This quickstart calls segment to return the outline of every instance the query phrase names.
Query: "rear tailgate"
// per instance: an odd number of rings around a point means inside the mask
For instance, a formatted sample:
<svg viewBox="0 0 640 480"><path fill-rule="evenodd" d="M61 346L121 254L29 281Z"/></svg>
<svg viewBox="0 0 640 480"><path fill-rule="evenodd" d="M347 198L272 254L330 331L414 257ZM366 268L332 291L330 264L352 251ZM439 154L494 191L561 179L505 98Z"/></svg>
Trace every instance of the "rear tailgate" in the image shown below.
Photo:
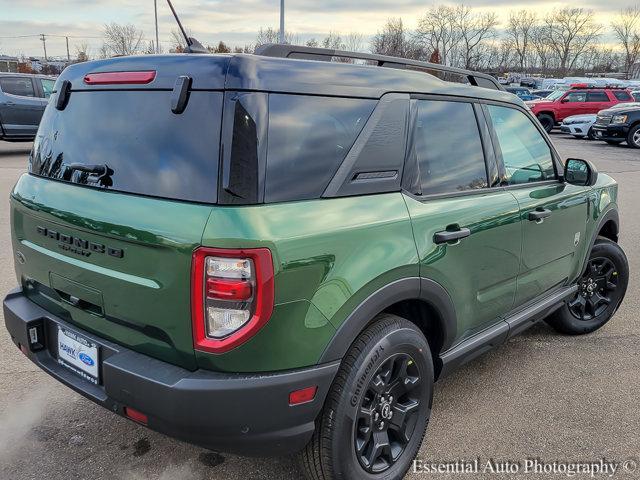
<svg viewBox="0 0 640 480"><path fill-rule="evenodd" d="M187 368L195 369L190 314L190 275L192 251L200 244L204 228L217 195L218 155L223 92L215 89L224 84L224 57L165 56L92 62L68 69L57 83L58 90L65 79L73 82L68 103L62 111L55 107L55 94L46 110L34 145L29 174L21 177L11 198L13 242L17 257L16 268L19 279L33 300L83 329L137 351ZM149 85L85 85L82 78L90 72L155 70L155 80ZM194 75L186 111L180 114L171 113L172 87L179 75ZM197 81L197 73L205 70L219 76Z"/></svg>

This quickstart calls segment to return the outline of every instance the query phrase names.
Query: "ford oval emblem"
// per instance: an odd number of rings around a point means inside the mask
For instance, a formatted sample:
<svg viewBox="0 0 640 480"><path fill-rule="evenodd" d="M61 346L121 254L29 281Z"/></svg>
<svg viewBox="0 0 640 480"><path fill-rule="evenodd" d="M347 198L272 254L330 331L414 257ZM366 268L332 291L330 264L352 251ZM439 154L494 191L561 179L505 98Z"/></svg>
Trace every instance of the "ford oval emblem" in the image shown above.
<svg viewBox="0 0 640 480"><path fill-rule="evenodd" d="M82 352L82 353L79 354L79 359L84 363L89 366L93 366L94 364L94 360L88 355Z"/></svg>

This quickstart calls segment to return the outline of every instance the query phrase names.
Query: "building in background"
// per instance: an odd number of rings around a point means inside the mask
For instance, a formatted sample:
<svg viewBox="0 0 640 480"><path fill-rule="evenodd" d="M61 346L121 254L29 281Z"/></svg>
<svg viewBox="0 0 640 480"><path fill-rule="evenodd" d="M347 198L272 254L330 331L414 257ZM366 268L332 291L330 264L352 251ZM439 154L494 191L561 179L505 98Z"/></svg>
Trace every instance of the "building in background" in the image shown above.
<svg viewBox="0 0 640 480"><path fill-rule="evenodd" d="M18 66L19 60L17 57L13 57L4 55L0 55L0 72L9 72L18 73Z"/></svg>

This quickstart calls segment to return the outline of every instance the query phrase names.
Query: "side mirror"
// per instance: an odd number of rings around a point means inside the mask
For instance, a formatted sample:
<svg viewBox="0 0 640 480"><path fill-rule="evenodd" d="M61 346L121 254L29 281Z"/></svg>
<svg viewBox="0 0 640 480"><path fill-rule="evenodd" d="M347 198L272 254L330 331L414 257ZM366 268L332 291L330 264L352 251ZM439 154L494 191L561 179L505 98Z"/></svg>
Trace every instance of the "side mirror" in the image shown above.
<svg viewBox="0 0 640 480"><path fill-rule="evenodd" d="M597 169L591 162L581 159L568 159L566 162L564 172L564 180L568 183L581 186L592 186L596 183L598 175Z"/></svg>

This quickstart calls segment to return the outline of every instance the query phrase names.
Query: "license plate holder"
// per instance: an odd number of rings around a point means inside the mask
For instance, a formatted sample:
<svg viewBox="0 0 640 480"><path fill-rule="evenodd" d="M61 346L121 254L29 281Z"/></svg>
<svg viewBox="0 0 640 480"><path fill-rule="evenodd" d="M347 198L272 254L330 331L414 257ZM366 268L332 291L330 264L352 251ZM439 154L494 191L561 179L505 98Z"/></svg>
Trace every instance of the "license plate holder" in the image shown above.
<svg viewBox="0 0 640 480"><path fill-rule="evenodd" d="M99 385L99 355L100 351L98 344L62 326L58 326L58 340L57 344L58 362L61 366L65 367L84 379L96 385Z"/></svg>

